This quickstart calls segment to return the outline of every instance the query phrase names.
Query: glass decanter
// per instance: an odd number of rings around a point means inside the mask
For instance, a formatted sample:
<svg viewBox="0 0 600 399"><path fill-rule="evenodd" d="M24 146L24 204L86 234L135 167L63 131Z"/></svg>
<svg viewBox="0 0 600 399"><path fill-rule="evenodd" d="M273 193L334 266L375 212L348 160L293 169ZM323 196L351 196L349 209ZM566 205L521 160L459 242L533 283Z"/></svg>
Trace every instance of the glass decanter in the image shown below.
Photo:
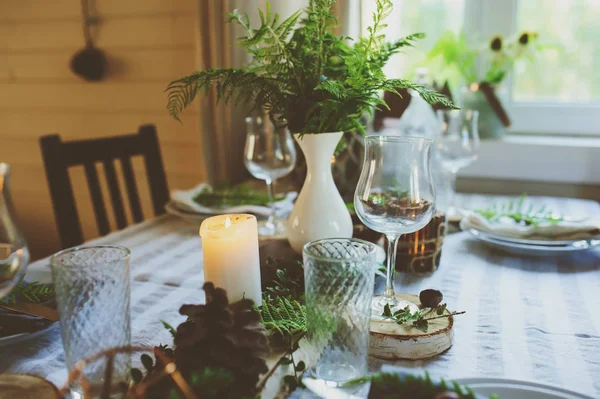
<svg viewBox="0 0 600 399"><path fill-rule="evenodd" d="M11 200L9 183L10 169L10 165L4 163L0 163L0 298L6 297L23 276L30 257L28 248L22 234L17 225Z"/></svg>

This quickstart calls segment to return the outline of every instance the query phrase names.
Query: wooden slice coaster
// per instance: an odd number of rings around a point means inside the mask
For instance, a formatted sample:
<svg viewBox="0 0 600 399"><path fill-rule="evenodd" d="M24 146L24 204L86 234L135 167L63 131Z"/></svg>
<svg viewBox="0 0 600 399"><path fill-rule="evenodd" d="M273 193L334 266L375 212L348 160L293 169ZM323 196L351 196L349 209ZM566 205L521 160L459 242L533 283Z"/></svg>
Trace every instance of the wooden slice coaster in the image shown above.
<svg viewBox="0 0 600 399"><path fill-rule="evenodd" d="M427 333L414 328L410 324L401 325L388 321L371 321L370 344L369 355L380 359L393 360L407 359L414 360L426 359L441 354L452 346L453 340L453 317L430 320ZM397 294L397 297L420 305L419 297L415 295ZM449 314L448 310L444 311Z"/></svg>

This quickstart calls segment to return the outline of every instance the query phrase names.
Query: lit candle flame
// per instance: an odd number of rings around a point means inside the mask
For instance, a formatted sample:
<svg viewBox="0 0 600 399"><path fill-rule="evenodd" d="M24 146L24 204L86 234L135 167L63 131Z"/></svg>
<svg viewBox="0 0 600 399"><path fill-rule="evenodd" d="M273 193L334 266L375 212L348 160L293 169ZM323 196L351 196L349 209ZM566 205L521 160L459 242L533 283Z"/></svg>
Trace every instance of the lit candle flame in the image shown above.
<svg viewBox="0 0 600 399"><path fill-rule="evenodd" d="M225 228L229 228L232 224L230 219L228 216L225 221L224 226Z"/></svg>

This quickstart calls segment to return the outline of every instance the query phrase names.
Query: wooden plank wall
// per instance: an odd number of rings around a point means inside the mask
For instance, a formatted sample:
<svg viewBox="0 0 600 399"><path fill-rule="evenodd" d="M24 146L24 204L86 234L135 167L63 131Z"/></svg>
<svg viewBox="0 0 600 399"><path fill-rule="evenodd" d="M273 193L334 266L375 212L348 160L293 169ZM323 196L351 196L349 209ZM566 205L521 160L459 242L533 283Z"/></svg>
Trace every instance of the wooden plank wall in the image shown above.
<svg viewBox="0 0 600 399"><path fill-rule="evenodd" d="M193 71L197 64L197 0L95 0L100 23L95 32L98 46L109 56L110 72L106 80L96 83L85 82L70 72L69 61L74 53L83 47L80 0L0 0L0 161L13 164L12 196L22 228L35 258L50 254L60 248L38 142L40 136L51 133L60 133L64 139L81 139L134 132L139 124L152 123L157 125L170 188L187 188L205 179L198 109L188 110L183 116L183 125L170 119L165 109L166 99L163 89L170 80ZM84 221L84 232L87 239L97 235L87 188L82 170L73 169L72 175L80 215ZM141 160L134 160L141 194L144 198L144 215L151 214L145 177Z"/></svg>

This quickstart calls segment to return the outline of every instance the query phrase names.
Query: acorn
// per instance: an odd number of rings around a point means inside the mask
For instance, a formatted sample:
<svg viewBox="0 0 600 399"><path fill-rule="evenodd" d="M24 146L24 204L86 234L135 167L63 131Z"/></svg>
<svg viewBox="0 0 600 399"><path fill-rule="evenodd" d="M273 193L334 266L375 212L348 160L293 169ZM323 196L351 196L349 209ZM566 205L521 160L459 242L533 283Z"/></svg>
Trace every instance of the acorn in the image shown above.
<svg viewBox="0 0 600 399"><path fill-rule="evenodd" d="M497 36L493 38L490 44L490 47L492 51L500 51L502 48L502 40L501 36Z"/></svg>
<svg viewBox="0 0 600 399"><path fill-rule="evenodd" d="M420 292L419 297L422 307L429 308L434 308L438 306L442 302L443 298L443 294L439 290L431 289L427 289Z"/></svg>
<svg viewBox="0 0 600 399"><path fill-rule="evenodd" d="M528 32L523 32L520 36L518 40L521 45L527 45L529 41L530 37Z"/></svg>

